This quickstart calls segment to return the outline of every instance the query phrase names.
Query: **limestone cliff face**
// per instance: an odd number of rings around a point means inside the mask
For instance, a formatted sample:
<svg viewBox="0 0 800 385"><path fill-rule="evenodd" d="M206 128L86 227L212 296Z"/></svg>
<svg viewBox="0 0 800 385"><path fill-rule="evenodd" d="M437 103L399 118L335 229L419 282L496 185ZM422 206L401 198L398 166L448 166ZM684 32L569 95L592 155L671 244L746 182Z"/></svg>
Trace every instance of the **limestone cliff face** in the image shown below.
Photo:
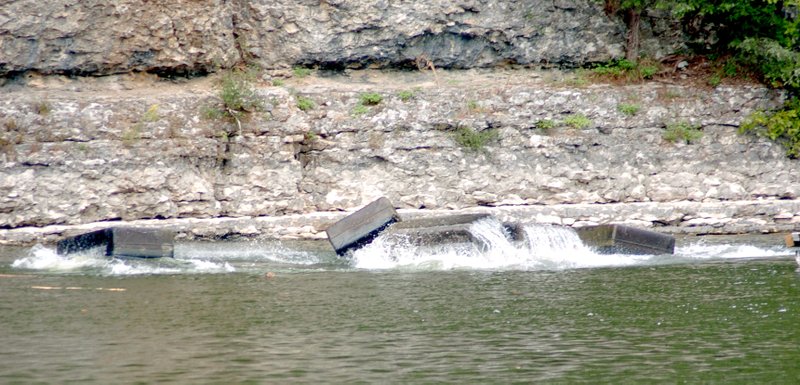
<svg viewBox="0 0 800 385"><path fill-rule="evenodd" d="M756 86L706 88L664 84L619 87L604 85L567 88L560 72L510 71L401 72L355 71L350 74L287 80L285 86L261 86L258 91L267 108L243 123L241 131L231 121L203 119L203 108L218 104L214 82L207 78L179 84L116 77L78 80L51 78L30 80L32 87L8 87L0 97L0 161L0 227L42 226L119 219L278 215L352 209L384 195L401 208L452 209L489 206L639 202L711 202L795 199L800 195L800 177L795 171L797 161L787 159L779 145L735 132L742 118L755 109L779 105L780 95ZM476 152L460 146L454 132L463 127L496 132L497 139ZM695 143L671 143L663 138L666 126L683 123L700 127L704 137ZM361 92L382 94L383 100L377 106L357 109ZM678 224L684 217L665 210L650 222ZM297 109L298 97L313 99L316 108L305 111ZM634 114L619 111L622 104L639 106ZM553 121L552 129L542 129L536 122Z"/></svg>
<svg viewBox="0 0 800 385"><path fill-rule="evenodd" d="M493 208L566 224L633 220L642 225L725 227L726 231L751 231L758 225L800 223L798 161L786 159L779 145L735 132L742 119L755 109L779 106L783 95L759 86L700 87L657 82L632 86L588 85L563 72L515 68L507 64L573 66L623 56L624 27L620 20L607 17L597 2L588 0L430 0L426 1L344 0L0 0L0 244L8 232L29 226L72 225L98 221L175 218L259 217L326 212L346 211L385 195L401 209L418 210ZM272 86L270 77L282 71L267 71L256 91L267 108L238 125L228 121L204 118L203 110L219 105L217 76L165 80L154 75L206 74L244 62L278 70L300 65L321 69L312 77L283 79L284 86ZM656 15L648 15L643 22L645 52L658 57L681 48L680 32ZM457 130L493 131L496 139L475 152L455 141ZM699 127L704 137L692 144L664 140L665 127L680 124ZM379 93L384 100L373 106L359 106L361 92ZM301 234L318 234L325 223L291 225ZM296 104L300 96L314 101L314 109L300 110ZM237 223L242 234L260 233L251 223ZM288 227L254 221L275 229ZM611 204L631 205L625 211Z"/></svg>
<svg viewBox="0 0 800 385"><path fill-rule="evenodd" d="M234 22L230 4L222 0L118 1L96 0L6 0L0 7L0 75L12 72L34 71L78 75L98 75L136 71L162 71L176 73L204 72L222 66L229 66L240 59L234 43Z"/></svg>
<svg viewBox="0 0 800 385"><path fill-rule="evenodd" d="M622 55L624 27L620 20L607 17L597 2L586 0L504 0L487 2L471 0L388 1L384 0L156 0L144 1L122 0L5 0L0 8L0 76L28 71L37 71L44 74L103 75L136 71L148 71L166 75L203 73L229 67L242 60L255 62L267 69L304 65L332 68L434 65L447 68L471 68L510 64L580 65L587 62L606 61ZM680 40L667 38L674 30L652 27L664 24L656 16L645 19L645 52L657 56L670 53L681 46Z"/></svg>

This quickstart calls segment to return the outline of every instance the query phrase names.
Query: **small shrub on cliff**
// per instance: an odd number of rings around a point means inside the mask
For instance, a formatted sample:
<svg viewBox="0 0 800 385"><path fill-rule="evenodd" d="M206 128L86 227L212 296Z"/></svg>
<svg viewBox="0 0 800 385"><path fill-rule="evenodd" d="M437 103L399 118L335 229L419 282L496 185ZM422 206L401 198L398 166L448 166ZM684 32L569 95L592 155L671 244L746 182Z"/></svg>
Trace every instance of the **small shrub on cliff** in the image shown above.
<svg viewBox="0 0 800 385"><path fill-rule="evenodd" d="M296 101L296 107L302 111L307 111L312 110L316 106L314 102L309 98L301 96L297 96Z"/></svg>
<svg viewBox="0 0 800 385"><path fill-rule="evenodd" d="M248 72L239 70L235 70L224 74L222 81L222 88L220 92L220 98L222 99L224 110L229 116L238 120L244 114L259 111L263 108L263 103L259 98L253 85L254 75Z"/></svg>
<svg viewBox="0 0 800 385"><path fill-rule="evenodd" d="M690 144L702 138L703 134L699 126L695 126L685 122L668 124L665 131L662 136L664 140L673 143L680 141Z"/></svg>
<svg viewBox="0 0 800 385"><path fill-rule="evenodd" d="M380 104L384 98L378 93L374 92L368 92L366 93L362 93L359 97L359 101L361 105L366 106L372 106Z"/></svg>
<svg viewBox="0 0 800 385"><path fill-rule="evenodd" d="M357 117L365 114L369 112L369 109L365 106L364 105L359 103L354 107L353 108L351 112L352 116Z"/></svg>
<svg viewBox="0 0 800 385"><path fill-rule="evenodd" d="M414 91L407 90L403 90L399 92L398 92L397 96L401 101L406 102L413 98L415 94Z"/></svg>
<svg viewBox="0 0 800 385"><path fill-rule="evenodd" d="M555 128L556 124L557 123L553 121L548 119L542 119L544 120L539 120L534 123L534 127L540 130L545 131Z"/></svg>
<svg viewBox="0 0 800 385"><path fill-rule="evenodd" d="M640 110L641 106L637 104L627 103L622 103L617 106L618 111L624 115L629 116L633 116L637 114Z"/></svg>
<svg viewBox="0 0 800 385"><path fill-rule="evenodd" d="M258 73L252 68L245 70L235 69L223 74L219 96L222 105L216 106L204 106L201 112L202 117L208 119L224 119L236 123L240 132L241 130L241 121L250 115L251 113L263 110L264 106L263 102L258 96L254 87L253 83ZM157 110L158 106L154 105L146 112L144 117L145 121L152 119L158 119Z"/></svg>
<svg viewBox="0 0 800 385"><path fill-rule="evenodd" d="M578 129L583 129L589 127L591 124L593 122L584 115L579 113L580 114L575 114L567 116L563 121L563 123L573 128Z"/></svg>
<svg viewBox="0 0 800 385"><path fill-rule="evenodd" d="M253 85L254 74L247 71L237 70L233 70L224 74L221 81L221 88L218 95L221 100L221 106L208 106L204 107L202 113L203 117L210 119L220 119L224 118L238 122L245 115L252 112L263 110L263 103L259 98ZM144 115L145 120L154 121L158 119L157 111L159 106L153 104Z"/></svg>
<svg viewBox="0 0 800 385"><path fill-rule="evenodd" d="M793 98L784 105L783 109L770 113L758 111L749 116L740 127L740 133L751 133L767 138L781 144L786 150L787 156L794 159L800 158L800 99Z"/></svg>
<svg viewBox="0 0 800 385"><path fill-rule="evenodd" d="M620 81L628 83L651 79L657 74L660 69L659 65L655 61L647 59L643 59L637 62L622 59L598 65L592 70L593 75L600 80L605 80Z"/></svg>
<svg viewBox="0 0 800 385"><path fill-rule="evenodd" d="M300 67L294 67L292 71L293 75L298 78L303 78L307 77L311 75L312 71L310 68Z"/></svg>
<svg viewBox="0 0 800 385"><path fill-rule="evenodd" d="M464 148L471 151L479 151L484 150L485 146L491 142L497 140L499 135L495 129L489 129L481 131L477 131L471 128L464 126L459 126L454 133L454 138L455 142Z"/></svg>

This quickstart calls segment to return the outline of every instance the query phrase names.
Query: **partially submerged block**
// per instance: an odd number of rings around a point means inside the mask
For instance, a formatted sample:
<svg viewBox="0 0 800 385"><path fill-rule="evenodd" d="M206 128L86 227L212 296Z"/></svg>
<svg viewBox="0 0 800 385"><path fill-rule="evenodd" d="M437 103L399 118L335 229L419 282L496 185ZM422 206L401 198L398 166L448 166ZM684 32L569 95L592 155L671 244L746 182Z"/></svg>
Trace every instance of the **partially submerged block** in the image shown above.
<svg viewBox="0 0 800 385"><path fill-rule="evenodd" d="M609 225L604 225L576 228L578 235L583 243L594 248L601 253L608 253L613 254L617 253L628 254L674 254L675 239L672 236L651 231L618 224L611 224Z"/></svg>
<svg viewBox="0 0 800 385"><path fill-rule="evenodd" d="M461 214L455 215L407 220L392 225L385 233L385 237L393 237L402 238L410 244L418 246L434 246L442 244L463 243L471 242L480 246L484 246L481 241L474 236L469 230L473 223L479 220L489 217L489 214Z"/></svg>
<svg viewBox="0 0 800 385"><path fill-rule="evenodd" d="M362 247L370 242L392 223L399 222L400 218L390 201L386 197L382 197L335 223L325 231L331 244L338 255L344 255L347 251Z"/></svg>
<svg viewBox="0 0 800 385"><path fill-rule="evenodd" d="M800 232L794 232L796 233L791 233L786 235L785 240L787 248L788 247L800 247Z"/></svg>
<svg viewBox="0 0 800 385"><path fill-rule="evenodd" d="M168 257L174 257L174 234L170 231L158 229L129 228L124 227L114 227L78 235L57 242L57 252L62 255L91 249L103 246L105 256L117 256L147 258Z"/></svg>

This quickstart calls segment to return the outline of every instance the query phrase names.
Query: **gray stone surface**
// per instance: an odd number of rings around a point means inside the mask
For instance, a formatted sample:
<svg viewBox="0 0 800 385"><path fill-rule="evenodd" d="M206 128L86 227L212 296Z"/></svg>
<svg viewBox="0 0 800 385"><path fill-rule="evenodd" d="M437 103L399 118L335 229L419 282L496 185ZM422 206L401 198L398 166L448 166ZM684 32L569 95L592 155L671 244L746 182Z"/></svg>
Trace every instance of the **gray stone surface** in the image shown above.
<svg viewBox="0 0 800 385"><path fill-rule="evenodd" d="M5 0L0 8L0 76L24 71L89 75L99 75L137 71L151 71L165 74L202 73L221 67L228 68L240 61L254 62L267 69L306 65L340 68L349 67L371 67L432 65L449 68L473 68L511 64L572 66L618 58L623 55L624 25L621 19L607 17L597 1L507 0L485 2L470 0L389 1L385 0L326 1L268 0L158 0L145 2L128 0ZM655 14L643 21L643 52L658 57L675 52L683 46L678 26Z"/></svg>
<svg viewBox="0 0 800 385"><path fill-rule="evenodd" d="M14 72L32 71L84 75L97 75L137 71L161 71L169 73L193 73L213 70L220 66L231 66L240 59L234 40L234 17L229 2L221 0L171 0L167 1L103 0L5 0L0 7L0 76Z"/></svg>
<svg viewBox="0 0 800 385"><path fill-rule="evenodd" d="M265 231L276 237L315 237L326 228L300 218L285 228L267 227L253 218L354 210L383 195L400 209L467 210L477 207L492 208L501 220L546 222L572 226L616 222L639 226L665 226L692 233L778 231L800 224L798 161L786 158L781 147L765 139L737 134L737 126L750 111L780 105L782 95L758 86L722 86L715 89L659 83L641 85L566 87L572 75L561 71L454 71L399 73L353 71L344 76L289 79L283 87L262 86L257 91L268 107L244 122L240 133L234 123L203 118L203 109L218 104L213 78L177 84L135 75L91 79L29 78L25 87L7 86L0 93L0 216L1 238L18 239L12 229L33 226L80 225L99 221L228 217L236 226L213 228L191 227L188 237L216 237L222 232L254 237ZM478 152L461 147L453 138L457 127L497 130L497 139ZM695 144L671 143L663 139L664 127L678 121L700 126L704 136ZM361 92L380 92L384 101L362 113L353 113ZM318 107L304 113L295 106L298 95L313 99ZM590 121L585 128L573 128L564 122L580 113ZM642 110L630 117L618 111L620 103L636 103ZM557 123L550 131L534 128L544 118ZM414 93L406 102L398 96L400 90Z"/></svg>

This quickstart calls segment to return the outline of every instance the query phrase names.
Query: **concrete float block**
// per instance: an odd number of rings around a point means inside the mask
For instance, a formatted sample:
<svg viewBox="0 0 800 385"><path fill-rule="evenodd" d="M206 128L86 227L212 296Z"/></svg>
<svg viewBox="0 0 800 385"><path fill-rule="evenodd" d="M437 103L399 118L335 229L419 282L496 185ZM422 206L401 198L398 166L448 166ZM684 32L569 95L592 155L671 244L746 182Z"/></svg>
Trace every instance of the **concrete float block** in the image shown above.
<svg viewBox="0 0 800 385"><path fill-rule="evenodd" d="M392 238L400 238L412 245L419 246L435 246L444 244L465 243L474 243L480 247L486 246L469 231L473 223L491 216L488 214L460 214L456 215L415 219L396 223L389 227L383 235Z"/></svg>
<svg viewBox="0 0 800 385"><path fill-rule="evenodd" d="M174 233L168 230L119 227L113 227L105 229L82 234L64 239L57 243L57 253L63 255L104 246L106 256L116 256L146 258L174 257Z"/></svg>
<svg viewBox="0 0 800 385"><path fill-rule="evenodd" d="M579 237L583 243L601 253L614 254L618 253L627 254L674 254L675 239L673 236L662 234L652 231L616 224L602 225L576 228Z"/></svg>
<svg viewBox="0 0 800 385"><path fill-rule="evenodd" d="M787 247L800 247L800 232L795 232L793 233L787 234L785 237L785 242Z"/></svg>
<svg viewBox="0 0 800 385"><path fill-rule="evenodd" d="M401 220L394 207L387 198L382 197L365 206L354 213L349 215L335 223L325 231L331 244L338 255L344 255L350 250L358 249L369 243L390 225Z"/></svg>

